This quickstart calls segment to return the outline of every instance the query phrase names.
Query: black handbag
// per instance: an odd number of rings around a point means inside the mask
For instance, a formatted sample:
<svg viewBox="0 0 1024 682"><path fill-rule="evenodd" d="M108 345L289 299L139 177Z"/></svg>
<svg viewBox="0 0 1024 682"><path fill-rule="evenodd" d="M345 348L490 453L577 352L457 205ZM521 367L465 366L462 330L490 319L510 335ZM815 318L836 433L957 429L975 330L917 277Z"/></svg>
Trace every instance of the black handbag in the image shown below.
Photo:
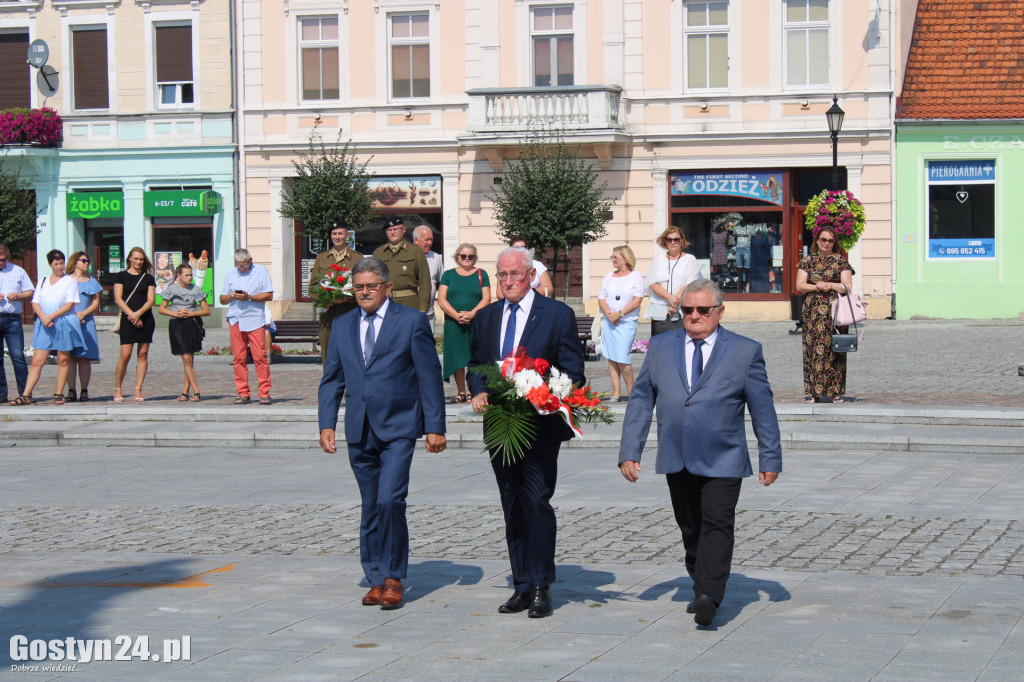
<svg viewBox="0 0 1024 682"><path fill-rule="evenodd" d="M843 287L846 291L846 299L850 307L851 318L855 319L853 323L854 329L854 333L833 333L831 336L831 350L836 353L845 353L856 352L858 348L858 340L857 325L849 292L844 283Z"/></svg>

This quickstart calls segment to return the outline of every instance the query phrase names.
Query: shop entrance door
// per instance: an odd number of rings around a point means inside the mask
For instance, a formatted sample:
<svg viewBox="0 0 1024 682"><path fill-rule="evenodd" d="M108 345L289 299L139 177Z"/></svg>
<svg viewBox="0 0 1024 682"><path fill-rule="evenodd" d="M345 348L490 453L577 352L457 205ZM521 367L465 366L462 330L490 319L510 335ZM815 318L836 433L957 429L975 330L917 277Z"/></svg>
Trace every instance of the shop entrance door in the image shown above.
<svg viewBox="0 0 1024 682"><path fill-rule="evenodd" d="M100 297L100 303L99 314L116 314L118 309L114 302L113 289L115 276L124 268L124 249L123 226L119 225L115 227L100 227L86 226L86 251L90 256L93 268L93 275L103 287Z"/></svg>

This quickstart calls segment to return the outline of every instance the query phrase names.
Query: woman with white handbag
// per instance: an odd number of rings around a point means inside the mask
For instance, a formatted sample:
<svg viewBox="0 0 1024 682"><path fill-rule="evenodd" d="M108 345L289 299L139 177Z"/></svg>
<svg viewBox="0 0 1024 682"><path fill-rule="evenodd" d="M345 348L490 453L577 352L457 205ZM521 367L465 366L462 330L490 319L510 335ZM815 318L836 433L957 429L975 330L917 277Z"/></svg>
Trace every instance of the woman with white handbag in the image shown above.
<svg viewBox="0 0 1024 682"><path fill-rule="evenodd" d="M811 253L798 263L796 290L804 295L802 310L804 403L818 403L822 397L831 397L833 403L842 403L846 387L847 354L833 352L831 342L834 331L832 303L852 286L853 271L836 239L837 234L827 227L820 230L811 247ZM846 327L841 327L839 332L846 333Z"/></svg>

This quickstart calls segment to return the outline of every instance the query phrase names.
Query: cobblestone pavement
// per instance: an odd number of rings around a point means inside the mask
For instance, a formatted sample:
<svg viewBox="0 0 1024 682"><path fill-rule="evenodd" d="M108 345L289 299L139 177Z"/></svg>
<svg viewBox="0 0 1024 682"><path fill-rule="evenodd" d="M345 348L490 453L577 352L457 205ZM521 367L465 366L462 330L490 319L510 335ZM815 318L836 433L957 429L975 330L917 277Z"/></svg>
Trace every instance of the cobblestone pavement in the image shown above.
<svg viewBox="0 0 1024 682"><path fill-rule="evenodd" d="M152 452L104 448L74 456L68 449L14 448L4 452L9 479L1 484L0 553L46 551L53 547L72 547L81 552L153 551L186 554L358 555L358 499L346 459L309 451L247 453L206 449ZM841 452L786 452L786 471L777 486L764 490L748 479L740 502L735 565L740 568L854 572L867 574L993 577L1024 575L1024 517L1017 504L1005 504L1024 481L1024 457ZM560 457L558 562L591 563L680 563L684 557L661 478L645 472L645 487L633 488L619 479L613 451L564 451ZM497 559L504 556L503 520L486 457L474 450L452 449L442 456L417 455L409 511L412 555L420 558ZM30 489L61 489L60 504L36 503ZM112 484L103 472L125 471L122 482ZM205 480L187 486L196 470L203 470Z"/></svg>
<svg viewBox="0 0 1024 682"><path fill-rule="evenodd" d="M781 569L797 571L843 571L867 574L915 576L1024 576L1024 522L974 519L937 519L850 514L743 510L738 515L734 569ZM77 552L138 551L197 555L214 554L339 555L358 556L359 507L352 505L208 505L173 507L117 507L71 510L59 507L23 507L5 512L0 531L5 540L3 552L49 551L53 546L74 547ZM559 507L558 563L683 563L684 555L670 509L642 507L609 509ZM411 554L419 559L471 560L502 557L506 551L501 507L480 505L469 510L440 505L418 505L410 507Z"/></svg>

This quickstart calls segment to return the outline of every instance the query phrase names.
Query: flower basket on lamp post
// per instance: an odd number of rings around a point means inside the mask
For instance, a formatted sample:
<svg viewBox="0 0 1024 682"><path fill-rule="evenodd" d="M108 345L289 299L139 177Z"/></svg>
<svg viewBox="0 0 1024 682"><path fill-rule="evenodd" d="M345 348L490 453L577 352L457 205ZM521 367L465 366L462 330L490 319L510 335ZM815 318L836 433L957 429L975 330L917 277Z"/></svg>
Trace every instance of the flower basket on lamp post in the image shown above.
<svg viewBox="0 0 1024 682"><path fill-rule="evenodd" d="M841 247L848 252L859 240L864 231L866 216L863 205L851 192L843 190L836 191L825 190L812 197L808 203L805 215L805 227L812 232L812 236L816 239L822 229L829 228L834 232Z"/></svg>

